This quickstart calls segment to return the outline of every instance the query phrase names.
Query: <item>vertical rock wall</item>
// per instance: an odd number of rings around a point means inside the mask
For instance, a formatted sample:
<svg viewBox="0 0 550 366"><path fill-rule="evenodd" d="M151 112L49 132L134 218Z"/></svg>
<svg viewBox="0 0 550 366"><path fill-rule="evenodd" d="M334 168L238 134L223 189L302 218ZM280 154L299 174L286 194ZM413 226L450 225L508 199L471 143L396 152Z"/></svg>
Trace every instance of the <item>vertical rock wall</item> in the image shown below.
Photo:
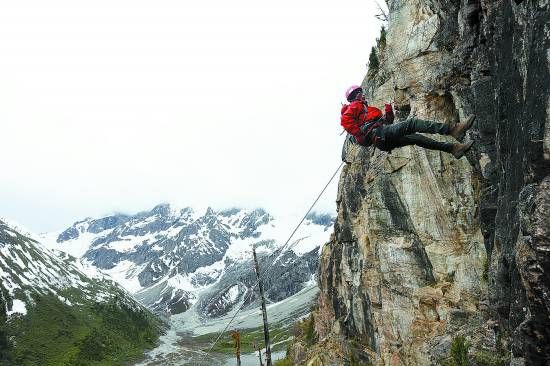
<svg viewBox="0 0 550 366"><path fill-rule="evenodd" d="M517 365L543 365L550 361L550 174L550 33L548 0L520 1L463 1L393 0L388 2L390 14L386 44L379 47L381 66L374 77L364 82L371 95L370 104L380 106L392 99L401 107L403 119L410 115L452 123L474 112L477 116L476 124L465 138L475 140L474 148L462 159L456 160L448 154L409 147L394 150L391 154L360 148L352 149L339 181L338 216L332 241L323 248L319 270L320 298L316 324L320 343L305 360L315 359L318 364L348 364L355 360L383 365L436 365L448 356L452 341L461 334L470 342L470 360L479 363L487 355Z"/></svg>

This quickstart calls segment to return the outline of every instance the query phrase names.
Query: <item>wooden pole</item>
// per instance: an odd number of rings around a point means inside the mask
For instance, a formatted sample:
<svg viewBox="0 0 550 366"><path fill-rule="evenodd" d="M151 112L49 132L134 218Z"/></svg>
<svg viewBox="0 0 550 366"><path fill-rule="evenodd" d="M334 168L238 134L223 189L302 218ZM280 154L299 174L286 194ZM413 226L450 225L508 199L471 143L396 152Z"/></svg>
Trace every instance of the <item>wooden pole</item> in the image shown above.
<svg viewBox="0 0 550 366"><path fill-rule="evenodd" d="M260 364L260 366L264 366L262 361L261 348L258 344L254 341L253 345L254 349L258 351L259 360Z"/></svg>
<svg viewBox="0 0 550 366"><path fill-rule="evenodd" d="M266 307L264 293L263 285L260 276L260 271L255 249L253 247L253 255L255 264L255 268L258 281L261 299L262 313L263 317L264 335L266 349L265 353L266 361L267 366L272 366L271 358L270 343L269 331L268 324Z"/></svg>
<svg viewBox="0 0 550 366"><path fill-rule="evenodd" d="M241 366L240 351L240 345L241 347L240 338L240 333L238 330L234 330L232 334L232 337L235 341L236 354L237 360L237 366Z"/></svg>

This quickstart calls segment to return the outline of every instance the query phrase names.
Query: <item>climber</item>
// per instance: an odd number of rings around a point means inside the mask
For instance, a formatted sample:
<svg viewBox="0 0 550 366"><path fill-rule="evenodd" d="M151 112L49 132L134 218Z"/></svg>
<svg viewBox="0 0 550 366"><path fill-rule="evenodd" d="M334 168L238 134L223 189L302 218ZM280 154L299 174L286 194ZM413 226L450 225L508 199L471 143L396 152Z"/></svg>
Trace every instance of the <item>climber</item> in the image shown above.
<svg viewBox="0 0 550 366"><path fill-rule="evenodd" d="M390 104L385 104L385 115L377 108L368 105L363 94L363 90L360 86L354 85L347 89L345 95L350 104L343 106L341 112L341 124L348 133L353 136L357 143L364 146L373 145L383 151L390 151L396 148L411 145L416 145L427 149L444 151L451 154L457 159L462 157L472 146L473 141L466 143L453 143L437 141L415 132L449 135L457 139L461 138L474 122L475 116L471 115L462 123L451 125L416 118L412 117L403 122L393 124L394 115Z"/></svg>

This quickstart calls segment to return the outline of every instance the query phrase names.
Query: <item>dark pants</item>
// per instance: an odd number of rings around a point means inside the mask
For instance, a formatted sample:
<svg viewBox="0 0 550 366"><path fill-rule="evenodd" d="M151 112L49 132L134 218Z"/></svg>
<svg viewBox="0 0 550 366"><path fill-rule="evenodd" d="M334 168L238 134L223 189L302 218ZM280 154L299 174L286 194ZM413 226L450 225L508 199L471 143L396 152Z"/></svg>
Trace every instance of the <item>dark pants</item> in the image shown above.
<svg viewBox="0 0 550 366"><path fill-rule="evenodd" d="M376 142L373 144L379 149L385 151L391 151L392 149L409 145L415 145L432 150L438 150L446 152L450 152L453 145L452 143L436 141L425 136L421 135L415 132L445 135L449 135L450 127L446 124L414 118L411 118L406 121L390 125L383 125L375 129Z"/></svg>

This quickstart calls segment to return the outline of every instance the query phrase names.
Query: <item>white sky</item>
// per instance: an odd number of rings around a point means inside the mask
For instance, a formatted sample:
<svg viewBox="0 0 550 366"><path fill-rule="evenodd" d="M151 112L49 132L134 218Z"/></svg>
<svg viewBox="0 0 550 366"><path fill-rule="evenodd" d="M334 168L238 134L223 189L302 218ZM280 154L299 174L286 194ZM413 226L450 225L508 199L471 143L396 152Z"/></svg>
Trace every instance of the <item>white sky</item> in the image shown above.
<svg viewBox="0 0 550 366"><path fill-rule="evenodd" d="M264 207L276 215L305 212L339 164L342 140L339 116L344 89L363 80L370 49L379 33L380 23L373 15L377 13L374 1L218 1L115 1L0 1L0 213L38 231L61 229L82 218L117 212L131 213L151 208L162 201L186 206L241 207ZM316 209L329 212L335 210L337 178Z"/></svg>

